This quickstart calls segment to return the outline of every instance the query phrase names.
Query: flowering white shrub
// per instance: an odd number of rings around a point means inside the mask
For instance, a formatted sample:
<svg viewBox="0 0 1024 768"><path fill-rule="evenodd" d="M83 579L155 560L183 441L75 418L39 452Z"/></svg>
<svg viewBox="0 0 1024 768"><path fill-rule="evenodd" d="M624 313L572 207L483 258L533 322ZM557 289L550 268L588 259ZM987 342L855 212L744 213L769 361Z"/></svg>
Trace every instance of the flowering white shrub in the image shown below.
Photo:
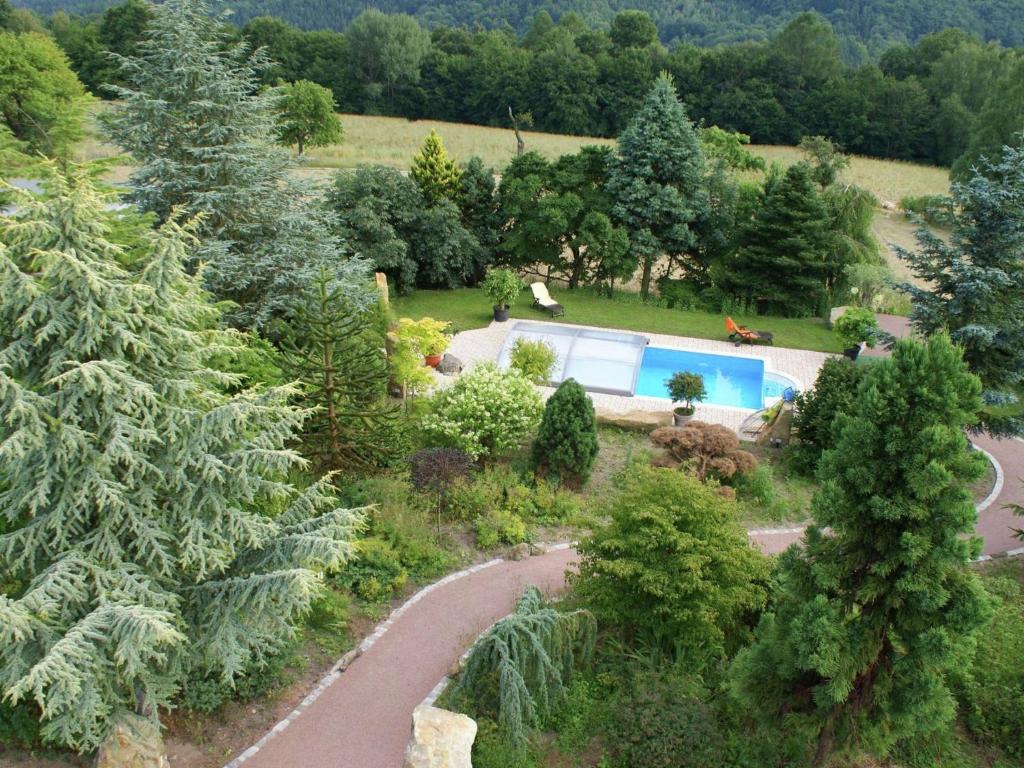
<svg viewBox="0 0 1024 768"><path fill-rule="evenodd" d="M465 373L451 386L437 393L431 400L431 413L424 422L425 432L439 443L460 449L474 458L493 458L516 448L528 439L539 424L543 408L542 400L533 387L522 375L514 371L504 373L493 363L482 363Z"/></svg>

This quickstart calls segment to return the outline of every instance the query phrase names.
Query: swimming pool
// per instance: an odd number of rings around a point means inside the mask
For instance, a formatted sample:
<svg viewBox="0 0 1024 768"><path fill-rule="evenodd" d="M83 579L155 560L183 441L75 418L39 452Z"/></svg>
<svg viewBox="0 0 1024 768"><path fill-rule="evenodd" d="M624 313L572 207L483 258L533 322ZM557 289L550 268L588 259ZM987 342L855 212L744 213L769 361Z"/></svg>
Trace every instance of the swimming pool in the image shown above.
<svg viewBox="0 0 1024 768"><path fill-rule="evenodd" d="M648 346L648 338L642 335L565 325L527 322L517 322L510 328L498 357L499 366L508 367L512 345L520 338L547 343L557 354L550 384L555 385L568 378L574 378L589 391L629 397L633 395L669 399L665 381L678 371L691 371L703 376L707 393L703 403L755 410L760 409L795 385L786 377L766 369L764 361L754 357L728 355Z"/></svg>
<svg viewBox="0 0 1024 768"><path fill-rule="evenodd" d="M648 347L643 356L635 393L641 396L669 398L665 381L678 371L696 372L703 377L706 391L704 403L750 409L761 409L764 404L764 362L759 359L653 347Z"/></svg>

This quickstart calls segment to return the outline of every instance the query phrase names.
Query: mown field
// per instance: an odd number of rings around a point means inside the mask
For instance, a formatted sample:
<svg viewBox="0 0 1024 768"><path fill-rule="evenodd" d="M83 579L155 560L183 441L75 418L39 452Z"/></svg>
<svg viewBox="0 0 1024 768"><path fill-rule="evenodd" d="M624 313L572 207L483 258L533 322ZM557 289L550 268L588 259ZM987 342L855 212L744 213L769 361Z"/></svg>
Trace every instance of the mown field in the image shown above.
<svg viewBox="0 0 1024 768"><path fill-rule="evenodd" d="M341 114L345 136L339 145L311 149L304 158L303 167L296 172L298 176L320 180L328 178L335 170L370 163L406 169L430 129L436 129L442 136L451 155L460 162L479 155L488 165L499 170L515 157L516 142L513 130L439 121ZM843 174L843 179L872 191L881 202L898 203L902 197L946 193L949 187L947 170L943 168L855 156ZM904 280L911 277L896 256L892 246L914 247L914 225L900 213L880 209L875 221L874 232L896 274ZM551 158L577 151L579 147L590 144L613 145L614 140L531 132L523 132L525 147ZM77 155L80 160L117 158L117 149L98 140L94 121L90 121L90 136L79 145ZM796 147L753 145L752 151L768 160L788 165L799 160L802 154ZM111 182L123 182L131 171L127 165L114 163L105 177ZM106 104L98 104L96 111L108 108Z"/></svg>

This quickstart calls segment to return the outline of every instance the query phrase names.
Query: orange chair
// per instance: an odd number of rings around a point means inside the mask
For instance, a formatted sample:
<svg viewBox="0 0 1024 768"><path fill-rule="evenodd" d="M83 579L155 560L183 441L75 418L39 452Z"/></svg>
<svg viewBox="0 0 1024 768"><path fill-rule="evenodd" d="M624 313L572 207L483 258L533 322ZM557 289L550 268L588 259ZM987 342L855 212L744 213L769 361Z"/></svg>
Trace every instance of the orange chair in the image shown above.
<svg viewBox="0 0 1024 768"><path fill-rule="evenodd" d="M765 331L755 331L735 323L731 317L726 317L725 322L728 338L736 343L737 347L742 342L753 344L757 342L763 342L769 344L773 344L773 333Z"/></svg>

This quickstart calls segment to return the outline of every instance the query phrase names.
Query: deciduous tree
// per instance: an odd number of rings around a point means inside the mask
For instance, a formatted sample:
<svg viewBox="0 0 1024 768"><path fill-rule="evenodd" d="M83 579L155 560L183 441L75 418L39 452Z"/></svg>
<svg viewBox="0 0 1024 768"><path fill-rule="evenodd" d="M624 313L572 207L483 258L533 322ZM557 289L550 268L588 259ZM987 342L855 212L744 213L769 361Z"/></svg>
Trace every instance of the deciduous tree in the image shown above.
<svg viewBox="0 0 1024 768"><path fill-rule="evenodd" d="M307 80L300 80L280 88L278 93L276 134L279 142L286 146L296 145L298 155L302 155L306 147L324 146L339 143L343 135L342 126L335 112L334 100L330 90Z"/></svg>

